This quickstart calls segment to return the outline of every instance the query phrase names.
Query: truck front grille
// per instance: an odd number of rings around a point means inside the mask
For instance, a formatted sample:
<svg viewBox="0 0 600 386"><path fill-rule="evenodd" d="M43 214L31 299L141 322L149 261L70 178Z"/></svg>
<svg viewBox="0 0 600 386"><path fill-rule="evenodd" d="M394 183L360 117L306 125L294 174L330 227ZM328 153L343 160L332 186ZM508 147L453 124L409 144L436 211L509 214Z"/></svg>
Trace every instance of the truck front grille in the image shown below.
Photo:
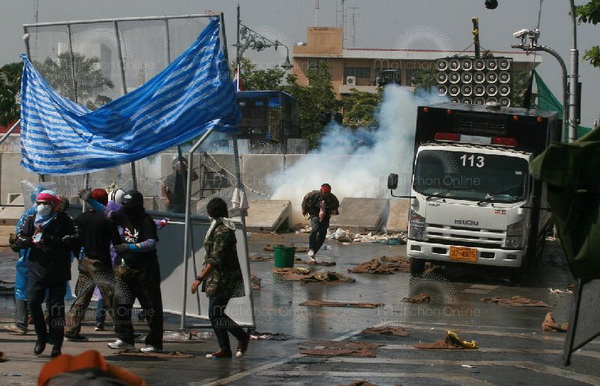
<svg viewBox="0 0 600 386"><path fill-rule="evenodd" d="M456 227L444 226L433 224L428 224L426 230L429 242L447 245L458 245L471 247L492 248L500 248L505 238L505 232L496 230L476 229L461 227Z"/></svg>

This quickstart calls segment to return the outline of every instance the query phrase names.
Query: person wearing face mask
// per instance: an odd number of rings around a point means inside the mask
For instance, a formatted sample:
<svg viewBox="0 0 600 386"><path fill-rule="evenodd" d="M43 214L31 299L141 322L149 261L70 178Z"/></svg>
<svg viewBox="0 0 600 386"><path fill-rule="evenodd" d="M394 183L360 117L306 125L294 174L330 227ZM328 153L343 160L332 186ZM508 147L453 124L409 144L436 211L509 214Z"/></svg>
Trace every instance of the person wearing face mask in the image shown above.
<svg viewBox="0 0 600 386"><path fill-rule="evenodd" d="M134 349L134 329L132 323L132 309L136 298L146 311L146 319L150 330L145 340L145 346L140 351L147 353L163 351L163 317L162 298L160 286L161 279L156 246L158 240L156 224L150 215L146 213L143 204L143 197L140 192L132 190L124 194L121 203L121 208L113 212L91 197L90 191L82 190L79 196L89 203L91 207L113 220L116 225L122 227L121 243L114 246L116 250L120 255L121 261L115 273L116 286L114 295L113 308L115 323L115 330L118 340L107 345L113 349Z"/></svg>
<svg viewBox="0 0 600 386"><path fill-rule="evenodd" d="M18 249L19 257L16 264L15 283L15 323L4 327L4 329L22 335L28 334L28 321L29 317L27 300L28 280L28 264L30 248ZM36 199L38 194L45 189L41 184L33 188L30 196L32 205L29 209L25 211L18 221L16 227L16 232L18 233L27 217L36 213Z"/></svg>
<svg viewBox="0 0 600 386"><path fill-rule="evenodd" d="M70 271L71 255L77 244L77 233L73 219L65 212L60 210L60 200L52 190L44 190L36 196L36 213L26 218L17 236L16 244L21 248L30 248L29 265L28 300L29 310L33 318L37 339L34 349L34 354L39 355L43 353L48 342L53 345L51 357L60 355L64 338L65 310L64 301L67 281L71 279ZM42 304L48 291L47 305L48 311L48 322L46 325Z"/></svg>

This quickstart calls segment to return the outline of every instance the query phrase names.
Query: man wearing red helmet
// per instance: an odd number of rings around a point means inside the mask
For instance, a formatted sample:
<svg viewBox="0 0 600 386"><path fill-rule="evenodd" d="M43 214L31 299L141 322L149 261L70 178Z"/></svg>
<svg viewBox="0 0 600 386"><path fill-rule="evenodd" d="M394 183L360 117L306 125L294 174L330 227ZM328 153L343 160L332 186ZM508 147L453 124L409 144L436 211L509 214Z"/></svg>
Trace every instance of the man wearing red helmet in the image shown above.
<svg viewBox="0 0 600 386"><path fill-rule="evenodd" d="M308 256L313 262L317 262L315 256L325 241L331 215L339 215L339 202L337 198L331 191L331 186L327 183L322 183L320 190L314 190L305 195L301 204L302 214L304 216L308 215L310 219L312 228L309 238L309 247Z"/></svg>
<svg viewBox="0 0 600 386"><path fill-rule="evenodd" d="M43 353L47 343L53 344L52 357L60 356L64 335L64 322L65 314L64 299L67 287L66 283L71 277L70 273L71 255L77 244L77 235L73 219L65 212L60 210L60 200L54 192L49 190L44 190L37 195L36 200L37 207L35 213L26 218L18 234L16 243L19 248L31 248L29 259L28 303L30 312L33 318L37 340L34 349L34 354L39 355ZM48 323L46 323L42 305L46 296L48 291L47 307L48 311Z"/></svg>

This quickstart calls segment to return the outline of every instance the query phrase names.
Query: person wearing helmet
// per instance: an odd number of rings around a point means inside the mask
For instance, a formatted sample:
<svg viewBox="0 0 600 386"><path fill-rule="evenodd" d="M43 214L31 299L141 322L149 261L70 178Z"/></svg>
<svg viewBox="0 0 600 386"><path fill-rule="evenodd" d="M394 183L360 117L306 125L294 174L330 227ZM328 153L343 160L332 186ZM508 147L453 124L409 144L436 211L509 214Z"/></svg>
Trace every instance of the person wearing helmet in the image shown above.
<svg viewBox="0 0 600 386"><path fill-rule="evenodd" d="M83 249L83 256L79 257L78 265L79 275L76 286L77 299L72 303L66 319L65 337L70 341L87 341L88 339L80 334L82 322L85 316L85 312L88 307L96 285L98 286L109 309L112 303L114 287L114 273L110 254L111 244L115 245L120 243L120 237L116 226L112 220L106 218L103 213L90 209L78 216L75 222L78 230L80 245ZM108 204L108 195L104 189L94 189L91 194L93 198L104 205Z"/></svg>
<svg viewBox="0 0 600 386"><path fill-rule="evenodd" d="M22 335L28 334L28 323L29 315L28 311L27 294L28 282L27 278L28 274L28 264L29 248L18 249L19 257L16 264L15 283L15 323L4 327L7 330ZM32 204L30 208L26 210L17 222L16 229L17 235L25 220L25 219L36 212L36 199L38 194L45 189L41 184L33 188L30 196Z"/></svg>
<svg viewBox="0 0 600 386"><path fill-rule="evenodd" d="M172 162L172 166L173 172L166 177L161 187L162 195L165 201L165 206L167 211L178 213L184 213L186 208L186 193L188 160L185 157L175 156ZM192 180L194 181L198 179L198 174L194 171L192 171Z"/></svg>
<svg viewBox="0 0 600 386"><path fill-rule="evenodd" d="M60 210L60 200L54 192L49 190L44 190L36 196L36 213L26 218L18 234L16 244L21 248L30 248L29 261L28 303L30 312L33 318L37 340L34 349L34 354L39 355L43 353L47 343L53 344L51 358L60 355L64 336L65 312L64 299L68 281L71 277L71 255L77 244L77 234L73 219L65 212ZM48 314L48 323L47 325L42 307L46 292L48 292L47 304Z"/></svg>
<svg viewBox="0 0 600 386"><path fill-rule="evenodd" d="M114 246L116 250L120 255L121 262L116 271L115 276L116 285L113 303L113 308L117 338L115 342L107 344L111 349L131 349L135 348L134 337L134 330L131 319L133 304L137 298L146 311L146 318L150 331L146 337L145 346L140 351L147 353L163 351L163 317L162 298L160 286L161 278L156 246L158 239L156 224L150 215L145 212L142 194L135 190L128 191L123 196L120 209L116 211L111 211L92 197L90 191L82 190L79 196L86 201L96 210L103 213L114 221L116 225L122 227L121 243Z"/></svg>
<svg viewBox="0 0 600 386"><path fill-rule="evenodd" d="M316 262L316 254L324 243L329 225L331 215L339 215L339 201L335 195L331 191L331 185L327 183L323 183L319 190L314 190L306 194L302 201L301 208L303 216L309 216L312 229L309 236L309 247L308 256L312 262Z"/></svg>

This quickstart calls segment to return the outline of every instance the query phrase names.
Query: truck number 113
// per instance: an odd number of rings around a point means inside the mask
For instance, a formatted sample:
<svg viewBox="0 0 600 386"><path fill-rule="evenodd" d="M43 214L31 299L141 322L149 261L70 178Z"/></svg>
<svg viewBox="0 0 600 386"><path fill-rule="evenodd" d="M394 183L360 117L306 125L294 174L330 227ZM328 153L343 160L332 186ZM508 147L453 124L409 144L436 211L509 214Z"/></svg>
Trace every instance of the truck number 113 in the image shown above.
<svg viewBox="0 0 600 386"><path fill-rule="evenodd" d="M479 155L471 155L463 154L460 158L462 162L462 166L465 167L476 167L481 168L484 166L484 162L485 160L483 156Z"/></svg>

